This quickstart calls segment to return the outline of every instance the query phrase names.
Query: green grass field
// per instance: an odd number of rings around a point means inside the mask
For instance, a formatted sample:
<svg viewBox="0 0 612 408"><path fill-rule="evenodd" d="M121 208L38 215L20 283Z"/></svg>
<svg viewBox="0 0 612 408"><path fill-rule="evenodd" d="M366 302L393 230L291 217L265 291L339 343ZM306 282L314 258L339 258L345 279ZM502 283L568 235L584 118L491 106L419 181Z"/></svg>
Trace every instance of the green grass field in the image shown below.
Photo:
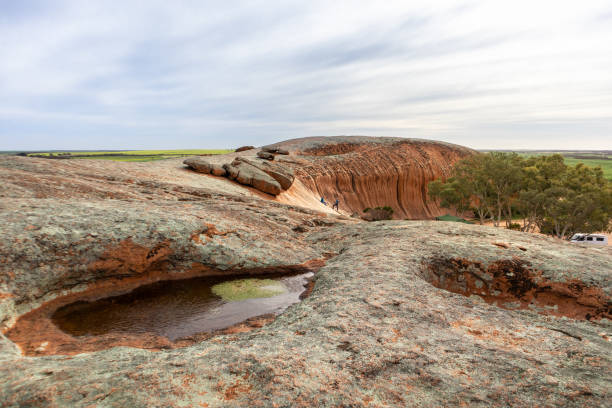
<svg viewBox="0 0 612 408"><path fill-rule="evenodd" d="M103 160L124 161L141 162L196 155L203 155L224 154L234 151L230 149L184 149L182 150L145 150L123 151L64 151L42 152L33 152L26 154L31 157L46 157L59 156L63 158L74 159L94 159Z"/></svg>
<svg viewBox="0 0 612 408"><path fill-rule="evenodd" d="M552 151L514 151L522 156L528 157L529 156L542 155L561 154L564 158L565 164L573 166L579 163L582 163L590 167L601 167L605 178L612 181L612 151Z"/></svg>
<svg viewBox="0 0 612 408"><path fill-rule="evenodd" d="M568 165L574 166L579 163L583 163L590 167L601 167L603 171L605 178L612 181L612 160L608 159L609 160L597 159L578 159L574 158L564 157L564 162Z"/></svg>

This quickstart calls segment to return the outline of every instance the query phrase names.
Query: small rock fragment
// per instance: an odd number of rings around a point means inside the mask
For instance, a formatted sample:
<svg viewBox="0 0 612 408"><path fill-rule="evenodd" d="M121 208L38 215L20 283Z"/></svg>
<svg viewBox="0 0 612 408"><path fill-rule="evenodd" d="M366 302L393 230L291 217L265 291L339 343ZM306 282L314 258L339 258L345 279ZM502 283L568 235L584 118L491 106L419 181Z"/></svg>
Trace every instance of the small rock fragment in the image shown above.
<svg viewBox="0 0 612 408"><path fill-rule="evenodd" d="M259 151L257 154L258 157L267 160L272 160L274 159L274 155L271 153L263 151Z"/></svg>

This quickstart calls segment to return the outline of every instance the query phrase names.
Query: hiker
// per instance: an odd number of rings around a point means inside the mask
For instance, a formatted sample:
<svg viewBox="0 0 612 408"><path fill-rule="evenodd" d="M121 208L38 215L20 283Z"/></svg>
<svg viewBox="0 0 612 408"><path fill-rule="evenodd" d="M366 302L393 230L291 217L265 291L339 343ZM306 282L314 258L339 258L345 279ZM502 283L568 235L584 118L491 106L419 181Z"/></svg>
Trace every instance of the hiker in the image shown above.
<svg viewBox="0 0 612 408"><path fill-rule="evenodd" d="M327 204L324 199L324 196L323 198L322 196L320 201L322 204L327 206Z"/></svg>
<svg viewBox="0 0 612 408"><path fill-rule="evenodd" d="M335 202L332 207L333 210L335 208L339 213L339 200L340 199L336 198Z"/></svg>

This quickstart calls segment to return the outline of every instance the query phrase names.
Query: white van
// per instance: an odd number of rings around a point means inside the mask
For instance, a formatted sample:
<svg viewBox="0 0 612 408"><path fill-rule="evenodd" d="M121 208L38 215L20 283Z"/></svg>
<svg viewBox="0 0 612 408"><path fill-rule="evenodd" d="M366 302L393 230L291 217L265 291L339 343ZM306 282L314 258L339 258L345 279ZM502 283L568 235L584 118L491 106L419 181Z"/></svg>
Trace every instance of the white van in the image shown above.
<svg viewBox="0 0 612 408"><path fill-rule="evenodd" d="M578 233L571 236L570 242L575 243L593 244L598 245L608 245L608 238L606 235L598 234L588 234Z"/></svg>

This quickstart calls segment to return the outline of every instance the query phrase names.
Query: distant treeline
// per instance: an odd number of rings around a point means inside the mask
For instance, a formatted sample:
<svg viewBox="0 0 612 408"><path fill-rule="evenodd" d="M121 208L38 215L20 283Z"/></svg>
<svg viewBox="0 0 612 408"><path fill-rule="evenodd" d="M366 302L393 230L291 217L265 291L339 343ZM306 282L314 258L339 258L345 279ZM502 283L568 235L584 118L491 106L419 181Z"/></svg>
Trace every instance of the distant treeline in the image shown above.
<svg viewBox="0 0 612 408"><path fill-rule="evenodd" d="M35 157L43 158L48 159L69 159L75 157L79 157L77 156L73 156L68 153L64 154L59 154L61 153L55 154L51 153L47 154L35 154L19 153L18 156Z"/></svg>

